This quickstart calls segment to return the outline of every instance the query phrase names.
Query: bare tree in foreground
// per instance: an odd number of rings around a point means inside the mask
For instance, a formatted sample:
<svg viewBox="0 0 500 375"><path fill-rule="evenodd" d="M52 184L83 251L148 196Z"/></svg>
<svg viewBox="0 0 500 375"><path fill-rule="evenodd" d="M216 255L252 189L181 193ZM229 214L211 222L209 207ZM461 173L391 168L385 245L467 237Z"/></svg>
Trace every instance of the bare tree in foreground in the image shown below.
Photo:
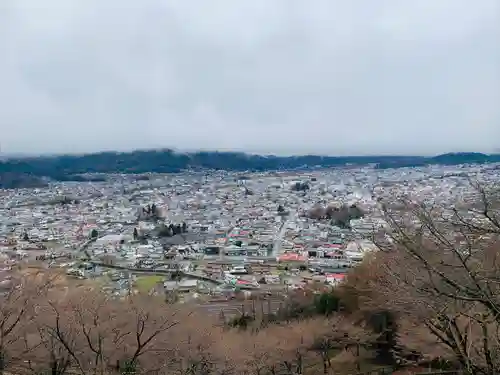
<svg viewBox="0 0 500 375"><path fill-rule="evenodd" d="M23 275L11 278L8 284L4 286L0 293L0 375L9 368L18 366L34 347L27 345L27 333L34 317L36 312L34 302L44 296L51 284L51 279L38 273L31 275Z"/></svg>
<svg viewBox="0 0 500 375"><path fill-rule="evenodd" d="M373 302L381 304L405 316L407 320L412 319L416 325L425 326L469 374L495 374L500 372L500 210L497 191L475 184L476 193L475 200L464 207L440 207L405 201L401 202L396 209L394 205L386 205L383 210L390 229L384 236L378 237L375 241L383 253L378 256L379 273L370 287L378 292Z"/></svg>
<svg viewBox="0 0 500 375"><path fill-rule="evenodd" d="M144 300L140 297L133 296L122 301L110 299L93 291L87 290L75 293L64 299L56 300L49 299L38 307L39 313L35 322L36 330L31 335L38 344L31 367L38 371L42 368L51 369L53 374L64 374L69 368L82 374L90 374L101 375L113 373L138 373L157 370L163 366L163 362L171 349L169 345L176 336L171 333L183 317L172 306L168 306L160 301L156 303L153 299Z"/></svg>

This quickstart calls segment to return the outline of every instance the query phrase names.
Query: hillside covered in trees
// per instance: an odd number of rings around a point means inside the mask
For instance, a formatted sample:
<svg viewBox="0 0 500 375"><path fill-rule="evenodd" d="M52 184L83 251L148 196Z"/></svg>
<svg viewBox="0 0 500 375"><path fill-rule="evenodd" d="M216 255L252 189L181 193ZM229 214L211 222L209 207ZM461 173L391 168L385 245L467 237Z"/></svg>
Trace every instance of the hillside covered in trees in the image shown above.
<svg viewBox="0 0 500 375"><path fill-rule="evenodd" d="M434 164L453 165L463 164L500 162L500 154L462 153L451 153L433 157L411 156L347 156L343 157L312 155L292 156L254 155L236 152L213 152L209 151L185 153L181 153L168 149L162 150L142 150L124 153L114 152L105 152L81 155L68 155L29 157L21 157L6 159L0 162L0 187L7 188L42 186L47 182L41 177L59 181L82 181L87 179L82 174L103 173L176 173L185 170L204 170L255 171L288 170L316 167L340 167L356 165L375 165L380 168L414 167Z"/></svg>

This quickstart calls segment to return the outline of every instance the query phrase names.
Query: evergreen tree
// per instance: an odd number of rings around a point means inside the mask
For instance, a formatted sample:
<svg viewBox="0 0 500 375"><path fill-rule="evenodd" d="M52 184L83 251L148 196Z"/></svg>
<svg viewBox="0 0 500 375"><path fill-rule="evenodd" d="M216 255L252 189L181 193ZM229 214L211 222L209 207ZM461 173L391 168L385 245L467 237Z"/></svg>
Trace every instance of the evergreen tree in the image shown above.
<svg viewBox="0 0 500 375"><path fill-rule="evenodd" d="M379 335L374 344L374 348L376 353L376 359L381 363L389 365L396 364L395 355L398 350L397 344L398 330L396 319L390 311L382 310L371 313L368 318L368 322L374 332Z"/></svg>
<svg viewBox="0 0 500 375"><path fill-rule="evenodd" d="M173 234L172 230L170 226L166 226L163 224L161 224L158 231L158 236L163 237L171 237Z"/></svg>

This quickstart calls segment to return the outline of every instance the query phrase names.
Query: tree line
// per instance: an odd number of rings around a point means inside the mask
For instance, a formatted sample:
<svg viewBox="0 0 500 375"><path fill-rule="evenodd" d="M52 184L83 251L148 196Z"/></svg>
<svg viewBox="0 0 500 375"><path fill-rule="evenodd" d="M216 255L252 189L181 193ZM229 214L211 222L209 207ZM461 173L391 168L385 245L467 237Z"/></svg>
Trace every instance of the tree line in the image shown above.
<svg viewBox="0 0 500 375"><path fill-rule="evenodd" d="M319 166L324 167L340 167L348 165L374 165L380 168L393 168L441 164L450 165L500 162L500 154L462 153L450 153L432 157L410 156L351 156L341 157L314 155L307 155L286 157L254 155L237 152L203 152L181 153L168 149L160 150L141 150L130 152L105 152L82 155L68 155L9 158L0 162L0 188L38 187L48 184L41 176L60 181L103 181L105 177L94 174L125 173L137 174L154 173L176 173L189 169L204 169L238 171L257 171L290 170Z"/></svg>

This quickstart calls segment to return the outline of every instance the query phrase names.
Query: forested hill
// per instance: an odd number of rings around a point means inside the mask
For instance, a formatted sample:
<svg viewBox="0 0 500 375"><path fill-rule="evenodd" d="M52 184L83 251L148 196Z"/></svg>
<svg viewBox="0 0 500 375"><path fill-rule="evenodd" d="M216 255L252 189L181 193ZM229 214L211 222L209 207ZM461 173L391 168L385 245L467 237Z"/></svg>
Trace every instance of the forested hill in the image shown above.
<svg viewBox="0 0 500 375"><path fill-rule="evenodd" d="M145 150L122 153L114 152L106 152L82 155L71 155L9 158L0 162L0 187L6 188L23 186L23 176L29 180L29 185L34 185L33 177L46 177L56 180L70 180L81 179L78 175L88 173L145 173L149 172L164 173L173 173L188 169L210 169L234 171L257 171L282 170L315 167L339 167L349 165L360 165L375 164L379 168L411 167L435 164L455 165L459 164L500 162L500 154L462 153L451 153L432 157L410 156L350 156L342 157L311 155L297 156L271 156L253 155L235 152L203 152L181 153L167 149L163 150Z"/></svg>

